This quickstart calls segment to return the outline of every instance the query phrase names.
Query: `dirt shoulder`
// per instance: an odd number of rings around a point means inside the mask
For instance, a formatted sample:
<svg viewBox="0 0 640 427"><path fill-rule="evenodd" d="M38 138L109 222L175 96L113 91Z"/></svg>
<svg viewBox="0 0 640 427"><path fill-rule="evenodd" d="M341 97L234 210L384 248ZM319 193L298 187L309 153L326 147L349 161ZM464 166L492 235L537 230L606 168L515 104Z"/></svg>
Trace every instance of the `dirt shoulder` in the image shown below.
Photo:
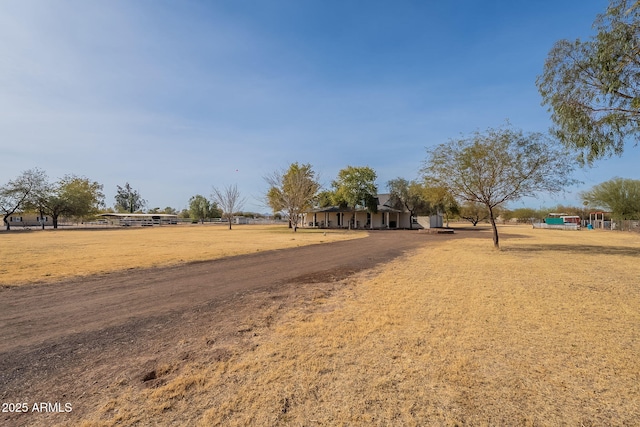
<svg viewBox="0 0 640 427"><path fill-rule="evenodd" d="M461 235L432 235L416 232L387 231L372 233L364 239L267 252L175 267L128 271L40 286L0 290L0 398L1 402L53 402L70 403L74 409L71 413L41 414L0 414L4 425L68 423L96 410L95 405L116 383L148 386L157 382L156 375L162 364L176 370L176 360L190 360L196 355L223 359L228 356L219 344L223 342L236 349L249 344L246 337L269 325L273 314L333 290L339 281L356 272L372 268L425 244L435 244Z"/></svg>

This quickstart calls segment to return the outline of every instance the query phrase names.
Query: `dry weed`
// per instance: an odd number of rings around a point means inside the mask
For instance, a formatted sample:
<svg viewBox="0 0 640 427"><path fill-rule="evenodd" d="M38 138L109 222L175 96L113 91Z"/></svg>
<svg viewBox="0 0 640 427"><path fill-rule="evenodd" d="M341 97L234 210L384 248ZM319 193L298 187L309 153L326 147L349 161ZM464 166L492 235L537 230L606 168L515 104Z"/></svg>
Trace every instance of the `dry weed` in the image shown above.
<svg viewBox="0 0 640 427"><path fill-rule="evenodd" d="M343 289L332 295L319 295L303 307L279 315L269 330L256 337L254 349L222 361L197 361L156 390L123 391L126 397L118 399L118 410L130 416L114 419L111 425L160 424L213 426L280 425L370 426L477 425L635 425L640 418L640 288L640 241L637 235L591 231L571 232L503 227L503 251L493 251L488 240L472 239L453 240L424 248L377 271L364 273L346 281ZM146 404L160 409L146 415L140 408Z"/></svg>
<svg viewBox="0 0 640 427"><path fill-rule="evenodd" d="M3 261L0 271L0 286L17 286L21 284L59 280L63 278L131 269L172 265L193 261L206 260L249 253L364 237L366 232L331 230L300 229L294 234L285 226L238 226L231 230L223 226L205 225L172 226L126 229L56 230L25 232L0 233L0 257Z"/></svg>

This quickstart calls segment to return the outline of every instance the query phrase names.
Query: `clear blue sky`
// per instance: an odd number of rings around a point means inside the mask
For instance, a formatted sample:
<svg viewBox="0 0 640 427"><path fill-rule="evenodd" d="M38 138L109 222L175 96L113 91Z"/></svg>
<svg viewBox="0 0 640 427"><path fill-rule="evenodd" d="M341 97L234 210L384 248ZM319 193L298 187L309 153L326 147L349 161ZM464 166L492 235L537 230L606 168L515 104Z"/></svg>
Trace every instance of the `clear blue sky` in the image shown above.
<svg viewBox="0 0 640 427"><path fill-rule="evenodd" d="M343 166L370 166L377 171L379 189L385 192L387 180L397 177L416 178L429 146L505 123L506 119L526 132L547 131L552 123L534 84L549 50L558 38L588 38L595 15L606 10L607 0L392 1L151 1L56 1L0 1L0 184L32 167L43 168L53 180L71 172L103 183L107 206L113 205L116 186L129 182L154 207L186 208L189 197L198 193L209 197L212 187L236 184L247 199L245 210L268 212L262 201L266 186L262 177L295 161L312 164L327 188ZM578 203L577 192L616 176L639 179L637 164L640 148L629 147L623 157L599 161L593 169L578 170L575 177L585 183L563 195L515 203L511 207Z"/></svg>

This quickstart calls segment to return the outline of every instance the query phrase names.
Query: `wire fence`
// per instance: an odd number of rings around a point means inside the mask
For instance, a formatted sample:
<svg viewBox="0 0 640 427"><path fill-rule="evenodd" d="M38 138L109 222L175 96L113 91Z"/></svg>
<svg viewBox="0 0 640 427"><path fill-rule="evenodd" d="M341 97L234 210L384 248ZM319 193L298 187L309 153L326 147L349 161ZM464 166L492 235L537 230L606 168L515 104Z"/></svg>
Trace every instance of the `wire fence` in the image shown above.
<svg viewBox="0 0 640 427"><path fill-rule="evenodd" d="M640 232L640 220L597 220L591 221L585 220L587 221L583 221L583 227L588 227L589 223L593 229L598 229L621 231L625 231Z"/></svg>

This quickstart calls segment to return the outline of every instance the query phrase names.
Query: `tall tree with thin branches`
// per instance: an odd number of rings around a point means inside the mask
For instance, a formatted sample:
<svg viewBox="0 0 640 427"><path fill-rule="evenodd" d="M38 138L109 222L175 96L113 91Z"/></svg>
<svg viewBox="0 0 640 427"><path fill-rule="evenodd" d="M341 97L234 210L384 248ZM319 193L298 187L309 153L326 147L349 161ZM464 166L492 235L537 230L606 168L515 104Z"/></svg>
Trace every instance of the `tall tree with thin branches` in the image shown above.
<svg viewBox="0 0 640 427"><path fill-rule="evenodd" d="M143 199L139 192L131 187L128 182L122 187L117 185L117 193L115 197L115 207L117 211L132 213L142 209L146 205L147 201Z"/></svg>
<svg viewBox="0 0 640 427"><path fill-rule="evenodd" d="M221 188L213 187L211 198L218 206L222 211L222 217L228 220L230 231L232 228L232 224L234 216L234 213L240 211L244 204L245 200L241 195L236 184Z"/></svg>
<svg viewBox="0 0 640 427"><path fill-rule="evenodd" d="M626 142L632 138L637 143L640 139L640 44L640 2L636 0L611 0L606 12L598 16L594 24L598 32L589 40L558 40L550 51L544 65L544 73L536 80L544 104L548 105L555 125L553 132L558 139L568 147L579 150L581 161L590 164L595 160L612 155L621 155Z"/></svg>
<svg viewBox="0 0 640 427"><path fill-rule="evenodd" d="M431 213L431 206L424 196L424 187L422 184L415 181L408 181L403 178L399 177L386 182L391 196L401 207L403 209L409 212L410 216L410 229L413 229L413 219L419 212L424 213Z"/></svg>
<svg viewBox="0 0 640 427"><path fill-rule="evenodd" d="M428 184L446 188L454 197L463 202L475 202L483 204L488 211L493 233L494 248L499 248L499 238L496 223L496 207L510 201L514 201L526 196L533 196L540 192L557 193L577 182L570 177L574 168L573 163L567 153L554 146L546 137L539 133L525 134L521 131L507 127L499 129L490 129L482 133L477 131L469 137L439 145L429 150L422 172Z"/></svg>
<svg viewBox="0 0 640 427"><path fill-rule="evenodd" d="M48 179L46 173L38 168L34 168L26 171L0 188L0 211L3 216L3 221L6 227L6 230L10 230L10 223L8 218L16 212L18 212L27 207L37 208L39 202L44 196L48 190Z"/></svg>

